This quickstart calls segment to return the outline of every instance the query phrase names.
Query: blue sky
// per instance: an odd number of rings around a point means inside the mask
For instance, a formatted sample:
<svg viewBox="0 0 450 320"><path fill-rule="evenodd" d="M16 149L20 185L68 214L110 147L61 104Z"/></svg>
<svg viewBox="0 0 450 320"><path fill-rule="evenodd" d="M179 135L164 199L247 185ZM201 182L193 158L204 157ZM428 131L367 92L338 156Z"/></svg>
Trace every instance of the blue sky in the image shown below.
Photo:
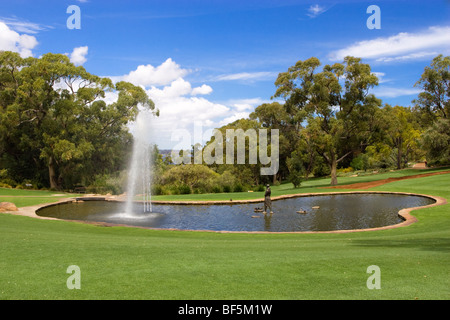
<svg viewBox="0 0 450 320"><path fill-rule="evenodd" d="M38 57L46 52L67 53L74 63L82 65L91 73L111 77L114 81L125 80L143 86L161 111L161 117L151 121L154 142L162 148L170 149L179 142L171 136L175 129L184 129L192 136L189 145L197 142L193 132L194 124L201 124L207 138L207 130L246 116L262 103L268 102L275 91L274 82L278 74L297 62L314 56L319 58L323 65L342 61L343 57L348 54L361 57L380 78L380 85L372 91L387 104L409 106L419 91L413 85L436 54L450 55L450 1L367 1L223 0L106 1L88 0L26 0L4 1L0 3L0 50L14 50L24 55ZM370 5L377 5L381 11L381 29L369 29L365 23L372 14L365 12ZM66 13L69 4L80 7L81 29L68 29L66 23L71 14ZM114 92L107 95L108 102L115 99Z"/></svg>

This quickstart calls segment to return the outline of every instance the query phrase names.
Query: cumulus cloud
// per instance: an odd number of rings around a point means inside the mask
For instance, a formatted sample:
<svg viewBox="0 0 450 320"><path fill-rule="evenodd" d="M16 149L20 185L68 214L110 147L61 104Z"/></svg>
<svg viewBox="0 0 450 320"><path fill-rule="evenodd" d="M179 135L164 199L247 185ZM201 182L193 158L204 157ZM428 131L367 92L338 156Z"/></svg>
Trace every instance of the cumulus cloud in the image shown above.
<svg viewBox="0 0 450 320"><path fill-rule="evenodd" d="M84 46L80 47L74 48L73 52L70 55L70 60L72 63L76 65L80 65L84 64L87 60L86 56L88 53L88 46Z"/></svg>
<svg viewBox="0 0 450 320"><path fill-rule="evenodd" d="M205 84L202 85L202 86L194 88L191 93L193 95L205 95L209 94L214 90L211 87Z"/></svg>
<svg viewBox="0 0 450 320"><path fill-rule="evenodd" d="M245 99L239 99L217 102L205 97L213 92L213 88L206 83L199 86L194 86L184 77L193 71L183 68L170 58L161 64L156 66L148 64L139 66L126 75L109 77L114 81L128 81L145 89L148 95L154 102L160 113L159 117L150 121L148 125L152 127L153 136L150 140L155 143L162 149L180 148L179 136L183 137L185 144L182 148L188 148L196 143L203 144L211 138L211 130L241 118L247 118L256 106L264 102L261 98ZM258 73L245 73L225 75L215 81L259 79L266 78L270 75L276 77L275 73L262 72ZM195 129L202 126L203 133L201 137L202 141L194 140L200 136L195 134ZM117 95L110 93L106 98L110 104ZM184 134L173 135L180 132Z"/></svg>
<svg viewBox="0 0 450 320"><path fill-rule="evenodd" d="M190 71L182 68L170 58L169 58L160 65L155 67L150 64L144 65L139 65L136 70L132 71L128 74L121 77L121 79L125 81L130 82L136 85L141 85L145 87L153 86L165 85L169 84L173 81L188 74Z"/></svg>
<svg viewBox="0 0 450 320"><path fill-rule="evenodd" d="M21 34L9 28L8 25L3 22L0 22L0 50L18 52L23 58L33 56L32 50L37 46L38 42L35 37L25 34Z"/></svg>
<svg viewBox="0 0 450 320"><path fill-rule="evenodd" d="M450 51L450 26L433 26L424 31L413 33L404 32L388 37L382 37L371 40L360 41L345 48L333 52L329 55L331 60L342 60L346 56L353 56L363 58L373 59L386 62L421 58L430 56L438 51Z"/></svg>
<svg viewBox="0 0 450 320"><path fill-rule="evenodd" d="M184 129L193 139L194 135L193 132L194 124L203 126L205 133L216 127L218 127L224 117L228 117L233 114L232 108L221 103L214 102L202 97L213 92L213 88L206 84L194 87L184 77L192 71L184 68L183 68L170 58L169 58L161 64L156 66L150 64L137 66L137 68L126 75L109 77L114 81L128 81L145 89L148 95L154 102L156 106L160 111L160 117L151 121L152 131L154 136L151 140L159 145L162 149L170 149L179 144L178 140L173 139L173 133ZM198 143L204 143L210 138L205 135L203 141L190 141L191 144ZM117 96L110 94L108 102L110 102Z"/></svg>

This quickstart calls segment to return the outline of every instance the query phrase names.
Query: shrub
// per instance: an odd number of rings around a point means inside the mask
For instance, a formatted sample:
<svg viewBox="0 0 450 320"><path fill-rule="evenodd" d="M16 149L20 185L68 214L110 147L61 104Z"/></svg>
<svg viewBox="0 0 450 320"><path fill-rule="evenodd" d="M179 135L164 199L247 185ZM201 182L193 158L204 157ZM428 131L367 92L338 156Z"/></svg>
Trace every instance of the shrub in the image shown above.
<svg viewBox="0 0 450 320"><path fill-rule="evenodd" d="M124 174L113 174L111 175L105 174L102 175L97 175L94 180L94 182L89 185L86 189L87 193L92 193L105 194L109 193L114 194L121 194L125 191L124 188Z"/></svg>
<svg viewBox="0 0 450 320"><path fill-rule="evenodd" d="M151 186L151 191L152 195L161 195L165 194L165 190L164 190L163 186L159 185L160 184L156 184Z"/></svg>
<svg viewBox="0 0 450 320"><path fill-rule="evenodd" d="M264 185L257 185L254 189L255 192L261 192L265 191L265 189Z"/></svg>
<svg viewBox="0 0 450 320"><path fill-rule="evenodd" d="M18 184L17 182L12 179L8 178L4 178L6 179L2 179L0 182L4 184L4 185L8 185L10 187L15 188Z"/></svg>
<svg viewBox="0 0 450 320"><path fill-rule="evenodd" d="M349 168L342 168L337 170L338 173L343 173L343 174L352 172L355 170L351 167L347 167Z"/></svg>
<svg viewBox="0 0 450 320"><path fill-rule="evenodd" d="M303 177L303 173L299 171L295 170L292 170L289 174L289 180L294 186L294 188L298 188L301 184Z"/></svg>
<svg viewBox="0 0 450 320"><path fill-rule="evenodd" d="M354 158L353 158L350 164L350 166L356 170L362 170L366 171L368 169L368 165L369 157L365 154L361 154Z"/></svg>
<svg viewBox="0 0 450 320"><path fill-rule="evenodd" d="M12 186L8 184L1 182L0 183L0 187L5 188L12 188Z"/></svg>
<svg viewBox="0 0 450 320"><path fill-rule="evenodd" d="M183 184L178 187L179 193L180 194L189 194L191 193L191 189L190 186L186 185L187 184Z"/></svg>

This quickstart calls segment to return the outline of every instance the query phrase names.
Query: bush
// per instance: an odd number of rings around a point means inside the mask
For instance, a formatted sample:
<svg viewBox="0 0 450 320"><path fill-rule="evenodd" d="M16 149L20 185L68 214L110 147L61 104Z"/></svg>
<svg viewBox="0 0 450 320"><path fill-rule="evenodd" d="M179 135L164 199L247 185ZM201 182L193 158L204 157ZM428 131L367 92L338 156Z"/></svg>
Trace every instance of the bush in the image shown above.
<svg viewBox="0 0 450 320"><path fill-rule="evenodd" d="M179 194L190 194L191 192L191 190L190 186L184 184L179 186L178 185Z"/></svg>
<svg viewBox="0 0 450 320"><path fill-rule="evenodd" d="M339 173L343 173L343 174L352 172L355 170L351 167L349 167L347 168L338 169L337 172Z"/></svg>
<svg viewBox="0 0 450 320"><path fill-rule="evenodd" d="M0 183L0 187L3 188L12 188L12 186L8 184L1 182Z"/></svg>
<svg viewBox="0 0 450 320"><path fill-rule="evenodd" d="M122 174L113 174L111 175L105 174L101 175L96 175L94 182L89 185L86 189L87 193L92 193L105 194L109 193L114 194L121 194L125 191L124 188L124 178Z"/></svg>
<svg viewBox="0 0 450 320"><path fill-rule="evenodd" d="M15 188L18 184L17 182L12 179L8 178L7 178L0 180L0 183L4 183L2 184L7 185L10 187Z"/></svg>
<svg viewBox="0 0 450 320"><path fill-rule="evenodd" d="M246 191L243 189L245 189L243 185L239 183L238 183L234 186L233 191L236 192L242 192Z"/></svg>
<svg viewBox="0 0 450 320"><path fill-rule="evenodd" d="M227 193L231 192L231 186L227 185L226 185L224 186L223 187L223 192Z"/></svg>
<svg viewBox="0 0 450 320"><path fill-rule="evenodd" d="M303 173L301 172L296 170L292 170L289 175L289 180L294 186L294 188L298 188L301 184L303 177Z"/></svg>
<svg viewBox="0 0 450 320"><path fill-rule="evenodd" d="M368 168L369 157L365 154L361 154L354 158L353 158L350 164L350 166L356 170L362 170L366 171Z"/></svg>
<svg viewBox="0 0 450 320"><path fill-rule="evenodd" d="M151 191L152 195L162 195L166 194L163 186L159 185L160 184L156 184L151 186Z"/></svg>
<svg viewBox="0 0 450 320"><path fill-rule="evenodd" d="M265 189L264 185L259 185L255 187L254 190L256 192L264 192L265 190Z"/></svg>
<svg viewBox="0 0 450 320"><path fill-rule="evenodd" d="M322 177L330 175L331 172L329 166L323 162L323 160L319 161L318 161L317 165L314 167L313 172L314 176L317 177Z"/></svg>

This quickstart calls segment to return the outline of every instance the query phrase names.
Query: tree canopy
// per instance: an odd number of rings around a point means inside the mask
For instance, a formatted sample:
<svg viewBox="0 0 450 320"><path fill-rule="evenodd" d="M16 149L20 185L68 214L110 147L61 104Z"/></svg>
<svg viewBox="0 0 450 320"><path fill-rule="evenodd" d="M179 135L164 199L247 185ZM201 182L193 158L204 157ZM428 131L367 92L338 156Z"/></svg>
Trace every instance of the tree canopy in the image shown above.
<svg viewBox="0 0 450 320"><path fill-rule="evenodd" d="M85 184L97 174L116 171L122 168L127 156L128 148L132 138L126 125L137 117L139 106L153 110L155 106L142 88L126 82L119 82L114 85L110 79L90 74L83 67L73 65L66 55L48 53L39 58L22 58L15 52L0 52L0 165L7 168L10 176L20 179L28 179L55 189L70 188L78 184ZM117 91L118 100L108 105L104 99L107 91Z"/></svg>
<svg viewBox="0 0 450 320"><path fill-rule="evenodd" d="M301 60L279 74L275 82L274 102L258 105L248 118L240 119L220 127L206 144L192 146L193 165L174 164L170 157L163 157L155 145L152 151L154 166L154 186L158 194L169 192L226 192L249 189L260 190L263 184L289 180L297 187L310 176L331 176L331 185L337 184L338 171L404 168L412 161L427 161L431 164L450 164L450 56L437 55L431 62L415 85L422 89L412 106L391 106L383 103L370 90L379 84L370 66L357 57L346 57L342 62L323 66L317 57ZM0 183L14 179L20 182L30 181L37 186L58 189L70 189L77 185L88 185L96 181L100 184L123 176L133 138L126 125L135 119L140 109L152 110L157 115L154 104L141 87L123 81L114 84L111 80L88 73L83 67L73 65L66 55L48 53L39 58L22 58L17 53L2 51L0 56ZM260 175L265 163L250 161L251 156L263 149L250 134L262 129L276 129L279 134L279 170L271 176ZM230 145L228 131L244 133L235 143ZM116 92L117 100L109 104L105 98L107 92ZM228 145L234 148L230 154L242 160L228 163Z"/></svg>

